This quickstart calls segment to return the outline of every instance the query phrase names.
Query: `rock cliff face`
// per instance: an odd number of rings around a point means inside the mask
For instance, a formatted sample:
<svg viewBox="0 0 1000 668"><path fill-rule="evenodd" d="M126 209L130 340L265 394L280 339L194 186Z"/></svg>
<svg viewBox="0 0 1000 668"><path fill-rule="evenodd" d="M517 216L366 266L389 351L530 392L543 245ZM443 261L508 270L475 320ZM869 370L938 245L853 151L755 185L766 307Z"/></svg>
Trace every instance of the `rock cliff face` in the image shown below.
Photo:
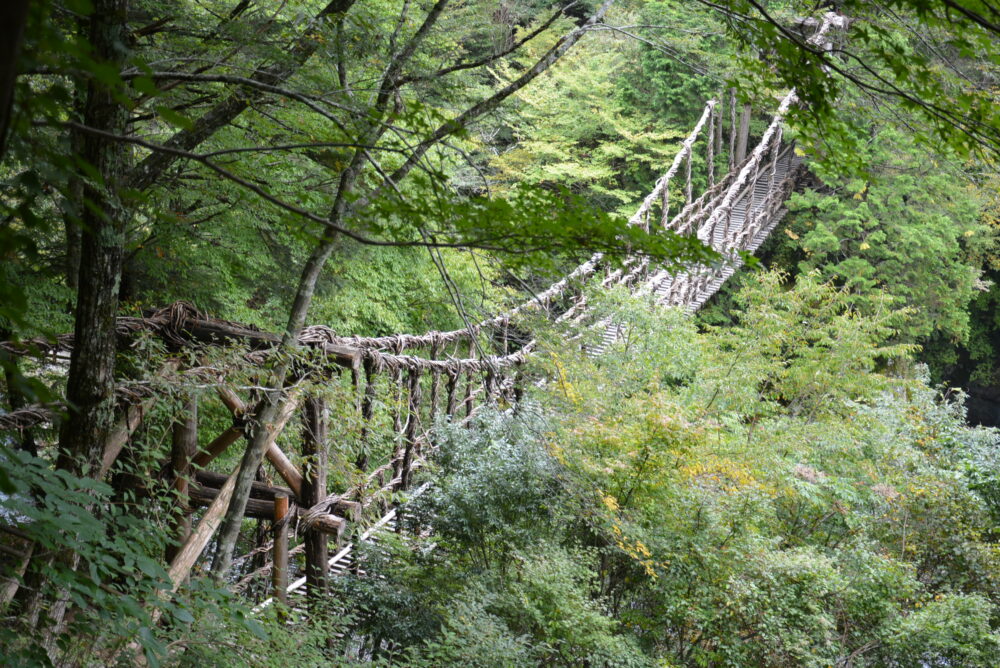
<svg viewBox="0 0 1000 668"><path fill-rule="evenodd" d="M1000 427L1000 387L994 386L986 386L974 383L965 389L969 394L966 403L968 411L968 422L973 425Z"/></svg>

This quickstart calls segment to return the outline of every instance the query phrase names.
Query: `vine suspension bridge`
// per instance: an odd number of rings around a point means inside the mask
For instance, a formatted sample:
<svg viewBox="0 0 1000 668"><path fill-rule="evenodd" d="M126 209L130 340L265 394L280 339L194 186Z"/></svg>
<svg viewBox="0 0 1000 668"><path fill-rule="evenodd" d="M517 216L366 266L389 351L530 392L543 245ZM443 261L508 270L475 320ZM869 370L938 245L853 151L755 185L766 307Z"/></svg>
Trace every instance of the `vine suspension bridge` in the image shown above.
<svg viewBox="0 0 1000 668"><path fill-rule="evenodd" d="M785 214L784 204L806 171L801 159L783 136L782 121L798 99L794 90L785 95L755 147L747 151L749 107L737 108L735 96L710 101L669 167L628 222L648 230L655 226L700 239L722 258L713 264L688 264L679 271L657 267L649 258L630 257L613 270L599 252L530 301L469 327L451 331L374 337L340 336L326 326L305 328L298 343L321 359L307 373L329 377L349 372L356 401L354 407L363 426L381 418L392 425L396 445L387 461L372 469L364 455L355 464L363 474L362 483L342 492L327 492L324 444L328 441L330 418L324 400L306 396L294 385L287 388L277 420L270 426L266 457L287 487L254 483L244 516L272 521L272 538L249 554L272 552L272 561L233 584L238 590L270 574L273 595L258 606L259 610L280 599L295 609L298 594L323 595L328 577L362 570L354 555L357 543L376 540L379 532L395 526L399 506L389 500L411 487L413 475L431 449L429 426L440 413L456 424L467 424L481 408L501 401L515 405L520 395L519 370L536 345L515 330L519 318L529 312L544 312L556 321L588 324L588 306L581 286L590 279L604 288L623 286L662 305L698 310L743 263L743 254L756 252ZM216 374L207 378L234 419L231 426L199 449L197 410L174 424L172 461L166 464L179 499L187 498L188 507L205 506L198 523L182 523L168 571L174 592L184 582L218 530L233 495L237 473L213 473L207 469L216 458L249 433L247 427L256 410ZM242 324L209 318L180 302L142 318L119 317L117 323L119 338L128 342L141 332L153 332L175 349L201 345L239 344L250 350L242 356L251 364L262 364L281 337ZM154 393L120 392L122 408L111 437L105 444L99 478L107 474L157 398ZM39 356L64 363L73 345L72 334L55 339L0 343L10 354ZM305 427L301 454L314 463L301 471L275 442L296 411L301 412ZM39 405L0 415L0 430L22 429L58 419L58 412ZM306 540L292 552L305 551L304 576L289 584L288 528L293 521ZM832 13L825 16L809 41L815 48L832 48L826 36L831 27L845 28L845 19ZM621 328L610 320L589 323L603 330L600 344L584 352L595 356L617 340ZM206 374L203 368L184 369L179 355L164 364L159 375ZM703 181L704 190L695 197L694 182ZM0 526L0 530L18 535L17 527ZM409 497L422 492L431 483L423 483ZM26 567L30 548L21 555ZM674 212L672 202L683 202Z"/></svg>

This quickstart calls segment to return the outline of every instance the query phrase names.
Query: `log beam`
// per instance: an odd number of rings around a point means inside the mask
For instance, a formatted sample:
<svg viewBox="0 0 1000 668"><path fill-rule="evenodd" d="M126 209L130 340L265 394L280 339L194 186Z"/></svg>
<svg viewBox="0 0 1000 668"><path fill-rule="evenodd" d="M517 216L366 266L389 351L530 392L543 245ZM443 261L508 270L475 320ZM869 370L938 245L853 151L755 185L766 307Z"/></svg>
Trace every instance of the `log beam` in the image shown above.
<svg viewBox="0 0 1000 668"><path fill-rule="evenodd" d="M245 512L245 517L268 520L273 518L274 496L268 498L252 498L248 500ZM219 488L212 487L198 483L191 483L189 490L189 498L192 505L197 506L208 506L217 498L220 492Z"/></svg>
<svg viewBox="0 0 1000 668"><path fill-rule="evenodd" d="M292 491L287 487L267 485L261 482L253 482L251 489L251 497L253 498L271 501L279 494L292 495ZM202 486L217 489L221 488L225 483L227 476L223 474L210 471L199 471L194 474L195 481Z"/></svg>
<svg viewBox="0 0 1000 668"><path fill-rule="evenodd" d="M126 349L134 342L137 332L151 331L161 336L173 345L191 343L218 345L240 343L255 351L266 351L277 347L281 339L279 334L259 330L249 325L188 314L177 329L172 318L173 306L155 311L146 311L146 317L117 317L115 327L119 349ZM0 347L16 355L43 355L58 351L72 350L75 344L75 337L72 333L56 336L54 341L47 338L0 342ZM340 367L359 368L362 353L357 349L326 342L309 340L300 342L303 348L317 350Z"/></svg>
<svg viewBox="0 0 1000 668"><path fill-rule="evenodd" d="M302 498L303 476L290 460L276 444L272 442L265 453L267 459L292 490L297 500ZM287 414L294 412L296 402L292 399L287 406ZM283 417L279 414L279 419L283 425L287 422L288 416Z"/></svg>
<svg viewBox="0 0 1000 668"><path fill-rule="evenodd" d="M143 417L152 407L158 398L154 395L137 404L127 406L122 417L112 428L103 448L100 466L97 479L101 479L108 473L130 437L140 425ZM166 362L156 375L159 377L163 377L176 370L180 364L180 360L172 359Z"/></svg>
<svg viewBox="0 0 1000 668"><path fill-rule="evenodd" d="M232 426L211 442L206 447L205 449L196 455L192 462L193 466L197 469L204 468L235 442L244 436L244 427L240 422Z"/></svg>
<svg viewBox="0 0 1000 668"><path fill-rule="evenodd" d="M187 577L201 553L209 542L221 523L235 488L236 476L235 471L228 478L225 484L211 503L197 526L191 533L170 564L169 575L172 586L171 591L176 592Z"/></svg>
<svg viewBox="0 0 1000 668"><path fill-rule="evenodd" d="M302 493L303 476L291 461L275 443L276 435L281 432L298 405L297 393L294 389L276 419L271 442L265 453L267 459L292 490L296 499L301 501ZM242 420L247 414L246 406L236 393L229 388L221 385L216 388L220 398L237 420Z"/></svg>
<svg viewBox="0 0 1000 668"><path fill-rule="evenodd" d="M330 509L344 516L331 513L323 513L310 520L309 527L326 534L340 536L346 528L347 521L346 516L355 519L360 517L362 504L358 502L339 500L332 504ZM279 494L289 494L290 490L283 488L269 488L260 497L248 499L244 517L260 519L271 519L273 515L273 499ZM189 491L190 504L197 506L209 506L215 501L220 493L219 489L205 484L191 483ZM303 518L309 509L296 506L296 515ZM263 487L268 487L255 482Z"/></svg>

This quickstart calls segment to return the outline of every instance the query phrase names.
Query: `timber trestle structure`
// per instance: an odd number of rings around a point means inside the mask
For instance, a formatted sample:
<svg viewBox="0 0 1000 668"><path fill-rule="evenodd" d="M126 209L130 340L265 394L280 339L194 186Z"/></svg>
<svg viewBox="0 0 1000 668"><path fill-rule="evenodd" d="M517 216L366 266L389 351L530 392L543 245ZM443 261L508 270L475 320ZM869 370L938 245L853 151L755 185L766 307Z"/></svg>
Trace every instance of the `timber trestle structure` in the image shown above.
<svg viewBox="0 0 1000 668"><path fill-rule="evenodd" d="M363 573L354 550L360 542L377 540L378 532L396 526L400 492L407 490L432 446L429 436L435 418L465 424L485 405L515 406L519 397L519 369L530 356L536 343L518 327L524 313L545 312L552 320L587 324L588 310L582 286L590 280L605 288L623 286L660 304L697 311L743 263L743 254L756 251L783 217L785 203L804 170L792 144L783 140L782 119L797 100L794 90L785 96L752 152L746 148L750 111L731 94L709 102L670 166L628 222L648 230L657 227L696 237L719 253L721 260L711 265L690 265L669 271L642 257L630 257L613 270L598 252L557 283L517 307L473 325L452 331L373 337L343 336L324 326L306 327L298 341L310 358L308 373L328 377L349 375L362 442L376 419L392 425L393 444L386 460L373 468L364 453L354 463L361 483L331 494L326 479L328 444L335 441L325 400L303 395L297 385L286 388L288 400L272 428L266 457L285 485L254 484L245 516L271 521L271 531L241 563L272 554L256 568L247 568L232 585L239 591L270 575L273 595L257 607L267 607L276 598L297 607L289 598L307 589L312 599L325 592L328 577L350 572ZM214 536L231 496L236 475L207 470L219 455L246 435L256 408L216 372L197 367L183 368L180 354L159 371L166 378L188 373L211 385L234 419L232 425L199 449L197 403L189 400L186 412L173 426L173 450L167 467L179 500L189 509L177 528L178 547L169 554L173 589L180 587ZM123 349L142 332L152 333L176 350L223 344L239 346L244 360L251 365L265 364L281 337L241 324L208 318L189 305L181 303L134 318L122 317L116 322ZM99 477L108 473L158 396L141 382L121 386L119 421L105 449ZM69 334L56 339L0 343L7 353L65 360L74 340ZM33 406L0 416L0 430L15 430L58 419L59 407ZM297 412L302 418L302 467L295 465L275 441ZM606 320L588 323L603 330L602 343L586 352L598 355L619 336L619 325ZM827 13L810 42L822 49L828 29L845 25L843 18ZM302 575L289 585L290 557L301 551L307 554ZM304 542L289 553L288 529L304 534ZM197 507L206 508L194 524ZM410 498L428 488L426 481Z"/></svg>

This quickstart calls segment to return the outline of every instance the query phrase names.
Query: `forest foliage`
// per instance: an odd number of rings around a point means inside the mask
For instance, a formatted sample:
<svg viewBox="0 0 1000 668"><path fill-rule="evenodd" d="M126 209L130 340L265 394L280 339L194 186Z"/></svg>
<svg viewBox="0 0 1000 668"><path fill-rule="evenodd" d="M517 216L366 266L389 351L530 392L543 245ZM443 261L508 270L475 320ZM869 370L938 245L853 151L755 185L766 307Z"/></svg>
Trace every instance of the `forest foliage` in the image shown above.
<svg viewBox="0 0 1000 668"><path fill-rule="evenodd" d="M833 3L852 23L823 50L805 43L815 2L470 0L457 2L54 0L29 3L0 168L0 340L28 341L72 332L94 345L71 361L1 353L3 411L34 405L58 414L45 426L0 434L0 522L20 532L0 556L0 662L6 665L809 666L992 666L1000 653L1000 446L996 430L971 425L960 384L982 394L1000 378L997 70L1000 11L990 2L900 0ZM589 285L584 325L526 317L512 333L537 338L537 349L520 375L520 402L501 402L464 427L439 419L432 430L436 451L416 482L433 482L419 498L387 498L403 517L399 532L356 547L364 570L332 579L330 595L303 620L277 606L254 612L269 590L258 578L269 525L230 510L220 538L177 592L166 569L186 503L167 474L174 422L213 387L195 378L166 381L157 374L176 349L143 335L118 350L113 319L182 300L205 312L284 335L278 355L254 368L237 349L202 349L181 355L186 366L220 371L264 407L246 426L247 445L224 453L213 466L270 482L260 446L288 398L280 393L304 360L294 341L307 323L321 323L346 336L461 328L537 292L595 250L613 264L632 252L671 266L719 259L693 238L626 225L626 218L664 170L710 97L750 107L750 139L760 136L779 97L794 86L799 96L783 131L809 169L761 256L768 270L740 272L698 317ZM362 420L350 372L298 388L325 401L334 417L326 470L331 491L364 485L367 463L392 455L400 430L390 417ZM123 394L158 397L108 476L91 476ZM232 414L206 400L199 409L200 440L234 427ZM624 329L602 356L585 355L605 317ZM286 452L297 453L307 428L294 423L277 441ZM391 396L393 380L379 378L376 396ZM294 464L308 471L316 458L293 453ZM698 156L694 181L707 186Z"/></svg>
<svg viewBox="0 0 1000 668"><path fill-rule="evenodd" d="M551 380L513 413L487 413L470 429L440 425L432 489L409 505L406 518L415 531L404 539L389 536L365 550L367 575L336 582L336 620L345 637L361 640L360 654L379 665L614 665L830 665L851 656L856 665L912 665L918 663L990 666L1000 645L994 626L999 553L993 536L1000 513L997 436L991 429L967 427L960 395L944 396L928 385L925 370L906 377L882 371L878 360L905 361L913 348L887 343L909 315L878 300L861 306L846 292L808 273L790 285L786 276L768 272L741 291L737 326L700 333L683 314L613 295L603 305L628 327L627 336L599 359L579 356L562 329L549 331L532 373Z"/></svg>

